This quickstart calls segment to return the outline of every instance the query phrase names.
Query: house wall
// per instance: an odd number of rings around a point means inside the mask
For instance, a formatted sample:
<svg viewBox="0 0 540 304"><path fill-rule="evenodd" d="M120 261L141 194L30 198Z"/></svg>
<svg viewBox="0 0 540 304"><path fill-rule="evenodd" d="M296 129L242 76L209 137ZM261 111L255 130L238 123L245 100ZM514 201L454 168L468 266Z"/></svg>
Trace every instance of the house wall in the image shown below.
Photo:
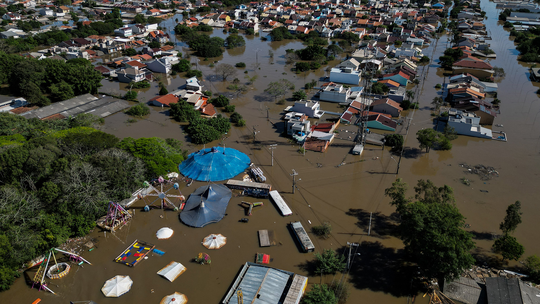
<svg viewBox="0 0 540 304"><path fill-rule="evenodd" d="M357 73L352 74L354 73L349 74L349 73L334 72L330 72L330 81L332 82L348 84L358 85L360 81L360 75Z"/></svg>
<svg viewBox="0 0 540 304"><path fill-rule="evenodd" d="M341 93L334 91L321 91L320 94L319 99L323 101L334 102L339 103L348 101L347 100L347 94L345 93Z"/></svg>
<svg viewBox="0 0 540 304"><path fill-rule="evenodd" d="M391 131L395 131L395 129L387 126L377 121L368 121L367 123L367 127L370 128L384 130Z"/></svg>
<svg viewBox="0 0 540 304"><path fill-rule="evenodd" d="M386 104L381 104L373 106L373 111L376 112L382 113L389 114L393 117L398 117L400 114L399 110L393 107Z"/></svg>
<svg viewBox="0 0 540 304"><path fill-rule="evenodd" d="M493 125L494 120L494 116L491 115L480 110L477 110L472 113L474 113L478 116L480 117L480 124L483 125Z"/></svg>
<svg viewBox="0 0 540 304"><path fill-rule="evenodd" d="M455 74L468 73L480 79L492 77L493 73L491 70L484 70L469 68L453 67L454 72Z"/></svg>
<svg viewBox="0 0 540 304"><path fill-rule="evenodd" d="M472 125L464 123L448 121L448 125L454 128L457 134L475 137L483 138L492 139L492 137L491 130L478 126L473 127Z"/></svg>

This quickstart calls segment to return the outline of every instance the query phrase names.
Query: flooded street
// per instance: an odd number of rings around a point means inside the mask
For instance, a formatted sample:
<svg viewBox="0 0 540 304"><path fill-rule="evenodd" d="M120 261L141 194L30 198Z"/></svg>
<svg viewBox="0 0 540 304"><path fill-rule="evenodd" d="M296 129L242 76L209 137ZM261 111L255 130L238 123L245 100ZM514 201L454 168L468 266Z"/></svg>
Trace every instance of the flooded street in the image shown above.
<svg viewBox="0 0 540 304"><path fill-rule="evenodd" d="M191 303L220 303L245 261L253 261L257 252L269 254L273 260L270 266L310 276L308 284L341 280L343 275L319 277L310 272L310 263L315 256L300 252L286 225L293 221L301 221L307 231L313 225L329 222L333 228L331 237L325 241L309 233L318 252L329 247L341 251L349 242L360 244L351 269L343 279L351 284L349 303L409 303L410 280L399 266L401 242L393 234L392 208L383 192L396 178L398 156L375 146L367 146L362 156L351 155L352 141L336 139L326 153L306 152L305 156L298 152L299 147L281 134L284 128L280 113L289 104L279 105L263 91L270 82L283 78L293 81L297 90L313 79L318 80L325 75L325 69L339 61L332 62L318 71L296 75L285 62L285 50L303 48L301 41L270 42L242 34L248 43L244 47L226 51L216 64L246 62L247 68L239 69L236 77L244 82L244 70L258 78L248 92L230 100L247 122L246 128L233 127L222 143L245 153L264 171L272 187L280 192L293 211L291 217L282 217L273 204L266 199L234 197L229 204L226 217L218 223L201 228L190 228L180 222L177 212L157 210L142 213L143 202L137 202L134 220L115 235L94 231L92 236L98 239L98 248L83 255L94 265L81 268L74 266L66 278L50 282L49 286L58 296L32 289L19 278L9 291L2 293L2 303L30 303L38 297L45 303L68 303L72 301L92 300L98 303L158 303L163 297L176 291L186 294ZM499 224L503 219L508 205L518 200L522 202L523 222L513 235L526 247L525 256L540 254L540 246L535 218L540 212L538 182L540 178L540 100L536 92L540 85L529 80L528 66L517 61L517 53L507 31L498 24L495 3L482 1L482 8L490 19L484 21L493 38L490 48L496 52L498 58L489 62L494 66L504 68L506 76L498 81L498 97L501 101L501 113L495 120L494 130L502 130L508 134L508 143L462 136L453 142L453 150L422 152L415 135L419 129L433 127L430 102L441 92L433 87L443 81L443 74L437 63L447 44L447 35L435 41L423 52L435 60L425 68L425 78L420 84L419 95L420 109L406 113L412 118L398 175L412 188L419 179L429 179L439 186L446 184L454 189L457 205L475 235L479 256L493 256L490 249L493 242L487 235L500 233ZM167 109L152 107L151 115L134 123L127 123L129 116L121 112L107 118L102 130L120 137L159 137L186 140L181 124L170 120ZM115 258L136 239L151 243L166 253L162 256L152 256L132 268L114 262ZM118 299L104 297L100 290L104 282L115 275L129 275L134 281L131 291ZM205 89L225 94L227 84L215 77L209 62L193 56L189 59L203 71ZM495 167L501 176L484 181L460 167L462 163ZM188 270L172 283L155 273L173 260L185 265ZM199 243L210 233L221 233L227 237L227 245L218 250L207 250ZM257 233L260 229L273 230L279 243L274 247L259 248ZM239 205L242 200L264 202L264 206L256 208L248 223L237 222L246 215ZM124 95L125 85L103 79L102 92ZM185 78L178 75L161 78L170 92L185 84ZM151 88L139 91L139 100L145 102L157 95L158 85L155 81ZM155 233L160 227L171 227L175 232L169 240L156 240ZM200 265L191 261L203 250L211 256L211 265ZM185 196L206 183L196 182L190 188L181 182L181 191ZM342 111L336 104L322 102L321 110ZM298 172L296 193L292 195L292 168ZM356 127L339 125L338 129L344 134L356 132ZM170 33L174 25L176 16L163 23ZM190 153L203 148L186 142L185 147ZM269 144L277 144L272 168ZM370 213L373 213L371 235L367 236ZM226 38L221 29L214 29L213 35ZM427 303L429 299L419 296L414 303ZM463 176L471 181L470 187L460 183ZM253 64L258 61L261 70L254 70ZM406 127L399 131L405 136ZM221 144L217 141L205 146ZM324 115L323 119L336 117Z"/></svg>

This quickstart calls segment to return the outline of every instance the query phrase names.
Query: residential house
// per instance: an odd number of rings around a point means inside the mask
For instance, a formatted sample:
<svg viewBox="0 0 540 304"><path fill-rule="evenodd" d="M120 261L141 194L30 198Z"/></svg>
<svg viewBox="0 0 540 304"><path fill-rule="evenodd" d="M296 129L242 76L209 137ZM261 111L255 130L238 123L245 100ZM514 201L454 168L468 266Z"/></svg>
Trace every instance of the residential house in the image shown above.
<svg viewBox="0 0 540 304"><path fill-rule="evenodd" d="M390 74L383 75L382 80L390 79L398 83L402 86L406 86L408 84L410 77L410 76L401 71L397 71L399 72L390 73Z"/></svg>
<svg viewBox="0 0 540 304"><path fill-rule="evenodd" d="M124 26L124 27L117 29L114 30L114 33L123 37L129 37L133 35L133 31L131 27L127 26Z"/></svg>
<svg viewBox="0 0 540 304"><path fill-rule="evenodd" d="M146 26L142 24L135 24L131 26L132 29L132 33L135 35L142 34L146 32Z"/></svg>
<svg viewBox="0 0 540 304"><path fill-rule="evenodd" d="M458 86L459 87L450 88L446 91L448 91L447 99L450 101L457 99L461 99L466 98L473 99L477 98L478 99L482 99L485 97L485 93L480 92L478 89L473 87L467 86L462 87ZM450 87L450 85L446 87Z"/></svg>
<svg viewBox="0 0 540 304"><path fill-rule="evenodd" d="M167 94L165 95L157 96L149 100L155 106L159 106L163 107L165 106L170 107L170 104L175 103L177 103L179 99L178 97L172 94Z"/></svg>
<svg viewBox="0 0 540 304"><path fill-rule="evenodd" d="M373 129L377 129L389 131L395 131L397 126L397 122L388 117L384 114L380 113L373 113L373 114L367 116L367 127Z"/></svg>
<svg viewBox="0 0 540 304"><path fill-rule="evenodd" d="M2 16L2 19L9 21L16 21L21 20L21 15L17 13L13 13L9 12Z"/></svg>
<svg viewBox="0 0 540 304"><path fill-rule="evenodd" d="M68 7L64 6L59 6L57 12L61 12L65 14L66 14L70 13L70 9Z"/></svg>
<svg viewBox="0 0 540 304"><path fill-rule="evenodd" d="M155 30L157 31L152 31L148 34L147 38L153 40L153 41L157 41L163 44L169 41L169 36L162 31L160 30Z"/></svg>
<svg viewBox="0 0 540 304"><path fill-rule="evenodd" d="M396 88L400 86L400 84L390 79L385 79L387 80L379 80L378 82L383 84L390 88Z"/></svg>
<svg viewBox="0 0 540 304"><path fill-rule="evenodd" d="M288 113L285 118L286 122L286 131L288 135L293 137L297 142L303 142L307 136L311 131L311 124L306 114L301 113Z"/></svg>
<svg viewBox="0 0 540 304"><path fill-rule="evenodd" d="M202 117L209 118L215 117L217 114L217 112L213 104L209 103L207 103L202 106L201 106L199 110L201 113Z"/></svg>
<svg viewBox="0 0 540 304"><path fill-rule="evenodd" d="M480 119L477 115L452 108L448 111L449 116L442 119L447 119L447 125L453 128L457 134L483 138L489 139L493 139L492 130L485 128L480 126Z"/></svg>
<svg viewBox="0 0 540 304"><path fill-rule="evenodd" d="M388 97L395 101L399 103L402 103L404 99L405 101L406 95L406 88L402 86L401 86L397 88L391 88L388 94Z"/></svg>
<svg viewBox="0 0 540 304"><path fill-rule="evenodd" d="M186 79L186 89L188 90L192 90L196 92L198 92L202 91L203 86L197 78L198 77L192 77L188 79Z"/></svg>
<svg viewBox="0 0 540 304"><path fill-rule="evenodd" d="M470 55L466 55L458 61L454 62L453 66L453 70L458 73L467 73L471 74L480 79L485 78L491 78L494 72L493 67L488 63Z"/></svg>
<svg viewBox="0 0 540 304"><path fill-rule="evenodd" d="M169 74L171 70L172 66L170 57L163 57L161 58L152 60L152 61L146 63L146 65L149 70L153 72L165 74Z"/></svg>
<svg viewBox="0 0 540 304"><path fill-rule="evenodd" d="M346 102L349 98L351 94L351 88L346 88L342 85L331 82L325 83L321 86L319 93L319 99L322 101L334 102L341 103Z"/></svg>
<svg viewBox="0 0 540 304"><path fill-rule="evenodd" d="M361 77L360 64L356 59L352 58L341 63L336 67L331 69L330 74L330 81L333 82L348 84L358 85L360 81Z"/></svg>
<svg viewBox="0 0 540 304"><path fill-rule="evenodd" d="M306 100L302 100L300 101L296 101L294 105L289 109L289 111L298 113L302 113L306 115L311 118L320 118L324 113L325 112L320 110L320 104L318 101Z"/></svg>
<svg viewBox="0 0 540 304"><path fill-rule="evenodd" d="M380 60L372 59L368 59L366 60L362 60L360 64L360 68L363 69L365 69L371 71L376 71L380 70L383 66L383 62Z"/></svg>
<svg viewBox="0 0 540 304"><path fill-rule="evenodd" d="M138 69L138 67L130 67L128 68L122 69L118 71L117 72L118 80L123 83L138 82L142 81L146 79L146 73L143 71Z"/></svg>
<svg viewBox="0 0 540 304"><path fill-rule="evenodd" d="M7 31L1 32L0 33L0 38L5 39L12 38L16 39L21 38L23 38L27 36L27 33L22 30L16 29L8 29Z"/></svg>
<svg viewBox="0 0 540 304"><path fill-rule="evenodd" d="M403 110L397 102L389 98L385 98L381 99L375 100L371 105L373 113L374 112L389 114L393 117L399 117L401 112L403 111Z"/></svg>
<svg viewBox="0 0 540 304"><path fill-rule="evenodd" d="M484 100L474 99L469 100L464 100L454 103L453 107L456 109L473 113L480 118L479 125L492 125L496 116L499 112L494 109L492 104Z"/></svg>
<svg viewBox="0 0 540 304"><path fill-rule="evenodd" d="M42 16L49 17L53 17L54 15L54 11L52 9L48 8L42 8L39 10L39 14Z"/></svg>

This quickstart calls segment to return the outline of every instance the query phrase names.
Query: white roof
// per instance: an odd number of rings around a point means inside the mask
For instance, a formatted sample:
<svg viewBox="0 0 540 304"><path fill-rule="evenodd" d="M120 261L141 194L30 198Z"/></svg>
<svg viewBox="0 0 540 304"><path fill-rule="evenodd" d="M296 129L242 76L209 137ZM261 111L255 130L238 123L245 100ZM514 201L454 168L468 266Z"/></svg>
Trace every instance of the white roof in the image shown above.
<svg viewBox="0 0 540 304"><path fill-rule="evenodd" d="M186 270L186 267L184 266L180 263L173 261L166 266L162 269L157 272L157 274L162 276L164 277L171 282L172 282Z"/></svg>
<svg viewBox="0 0 540 304"><path fill-rule="evenodd" d="M281 212L283 216L287 216L292 214L292 212L277 190L273 190L269 192L269 194L273 201Z"/></svg>

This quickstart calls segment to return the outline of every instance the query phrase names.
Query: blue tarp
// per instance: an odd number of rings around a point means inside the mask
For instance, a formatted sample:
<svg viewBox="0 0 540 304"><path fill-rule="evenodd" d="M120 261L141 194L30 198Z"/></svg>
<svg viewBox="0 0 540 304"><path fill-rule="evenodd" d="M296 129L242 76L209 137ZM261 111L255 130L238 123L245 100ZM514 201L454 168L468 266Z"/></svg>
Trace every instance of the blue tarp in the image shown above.
<svg viewBox="0 0 540 304"><path fill-rule="evenodd" d="M194 227L202 227L208 224L218 222L224 217L228 203L232 196L232 193L229 188L221 184L211 184L199 188L194 191L187 200L184 210L180 214L180 219L187 225Z"/></svg>
<svg viewBox="0 0 540 304"><path fill-rule="evenodd" d="M187 160L183 161L179 166L179 169L182 174L187 177L199 181L209 181L213 182L226 180L232 178L241 173L249 166L251 162L249 157L245 154L237 150L230 148L216 147L212 147L195 152L189 155Z"/></svg>

